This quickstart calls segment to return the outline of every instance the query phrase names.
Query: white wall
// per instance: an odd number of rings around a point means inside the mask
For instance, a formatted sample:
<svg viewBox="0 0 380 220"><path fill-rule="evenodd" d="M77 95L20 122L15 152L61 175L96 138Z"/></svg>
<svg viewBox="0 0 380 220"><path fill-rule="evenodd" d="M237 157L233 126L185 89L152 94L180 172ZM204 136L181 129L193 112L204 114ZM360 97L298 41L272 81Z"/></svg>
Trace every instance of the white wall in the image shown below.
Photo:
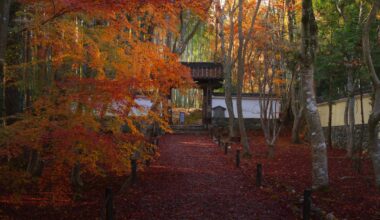
<svg viewBox="0 0 380 220"><path fill-rule="evenodd" d="M260 110L259 97L243 97L242 99L243 117L246 118L260 118ZM219 106L226 108L225 97L223 96L213 96L212 99L212 108ZM280 110L280 102L281 101L277 100L273 102L273 107L276 107L277 111L276 117L278 117L278 114ZM233 101L234 115L236 119L237 117L236 97L233 97ZM225 113L225 117L228 118L229 117L227 109L226 109Z"/></svg>
<svg viewBox="0 0 380 220"><path fill-rule="evenodd" d="M129 115L140 116L146 116L148 113L153 104L150 100L144 97L138 97L135 99L135 103L140 107L132 107L130 112ZM115 110L121 110L126 106L124 106L120 103L115 102L113 103L112 104L112 109ZM107 112L106 115L109 116L114 116L116 115L111 112Z"/></svg>
<svg viewBox="0 0 380 220"><path fill-rule="evenodd" d="M136 116L146 116L148 113L153 104L149 99L142 97L140 97L135 100L136 104L141 108L136 108L134 107L130 110L132 110L132 114Z"/></svg>

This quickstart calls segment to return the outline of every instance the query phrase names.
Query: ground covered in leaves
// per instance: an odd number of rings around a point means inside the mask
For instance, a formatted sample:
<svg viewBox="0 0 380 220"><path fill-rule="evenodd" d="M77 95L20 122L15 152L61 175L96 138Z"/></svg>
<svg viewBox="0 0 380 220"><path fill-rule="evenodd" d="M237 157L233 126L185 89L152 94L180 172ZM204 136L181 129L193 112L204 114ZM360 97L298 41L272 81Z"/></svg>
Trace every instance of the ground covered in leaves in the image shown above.
<svg viewBox="0 0 380 220"><path fill-rule="evenodd" d="M236 169L235 162L236 149L240 146L235 144L228 150L228 154L224 156L224 151L206 135L166 135L160 139L159 150L160 155L152 162L151 166L138 171L138 182L122 191L118 191L127 177L110 177L102 179L86 177L87 185L81 197L77 202L57 201L53 207L47 199L31 195L21 197L22 204L14 202L4 196L0 196L0 219L99 219L104 213L104 188L111 185L115 193L114 203L116 219L299 219L301 215L301 201L303 190L311 186L311 160L310 149L307 143L298 145L292 144L288 136L281 136L277 144L275 157L271 159L267 158L267 151L262 134L255 134L250 137L251 148L253 156L249 158L242 158L241 167ZM313 192L313 202L325 215L329 214L341 219L380 219L380 192L375 189L372 167L369 159L364 159L361 174L357 173L352 167L352 160L345 158L345 150L328 150L329 163L330 187L322 192ZM260 162L263 166L263 187L257 187L255 183L256 179L256 166Z"/></svg>
<svg viewBox="0 0 380 220"><path fill-rule="evenodd" d="M152 162L151 166L139 172L137 183L122 192L116 193L114 201L116 219L278 219L282 218L295 219L293 213L285 203L272 199L273 194L265 192L260 188L255 186L254 182L233 165L217 146L208 136L184 135L168 135L160 139L160 155L157 160ZM12 219L98 219L103 214L102 209L104 198L103 194L105 186L112 184L114 189L118 190L122 184L123 180L110 178L101 180L92 180L89 186L83 194L81 201L70 204L63 203L54 207L49 206L45 202L38 199L24 199L24 204L17 205L3 201L0 208L0 217Z"/></svg>
<svg viewBox="0 0 380 220"><path fill-rule="evenodd" d="M364 152L362 162L362 168L360 173L355 171L353 161L345 156L347 151L339 149L328 149L328 155L329 175L330 185L328 189L312 193L312 201L316 208L323 212L324 216L328 215L333 216L338 219L380 219L380 190L376 190L372 165L367 152ZM311 151L308 143L298 144L292 144L289 135L281 136L277 143L275 157L271 159L267 157L267 149L262 133L250 134L250 145L252 152L252 158L243 160L241 167L242 172L254 179L256 167L258 163L262 164L264 180L263 190L275 193L273 199L291 204L295 213L301 213L301 201L304 189L311 188L312 177L311 172ZM234 145L229 150L229 159L232 164L235 159L235 150L241 146Z"/></svg>
<svg viewBox="0 0 380 220"><path fill-rule="evenodd" d="M227 159L208 136L178 135L170 135L162 139L160 143L160 159L141 177L139 185L129 191L129 196L122 199L129 205L123 208L127 218L134 219L277 219L286 218L293 219L294 217L290 209L286 207L286 204L272 199L270 195L264 192L258 187Z"/></svg>

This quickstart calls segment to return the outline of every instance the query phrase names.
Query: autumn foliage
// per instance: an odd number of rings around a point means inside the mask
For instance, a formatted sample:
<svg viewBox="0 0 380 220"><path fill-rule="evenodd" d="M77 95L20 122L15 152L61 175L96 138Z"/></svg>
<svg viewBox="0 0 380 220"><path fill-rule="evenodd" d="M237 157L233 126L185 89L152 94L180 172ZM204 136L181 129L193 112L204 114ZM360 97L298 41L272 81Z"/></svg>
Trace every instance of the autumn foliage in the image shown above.
<svg viewBox="0 0 380 220"><path fill-rule="evenodd" d="M8 75L6 81L19 87L24 96L24 112L9 117L6 127L0 131L0 154L1 162L0 185L10 193L21 193L29 184L38 183L38 192L52 192L52 198L60 198L71 199L71 193L75 188L82 187L81 174L104 175L111 173L119 175L128 175L131 156L136 154L145 159L150 158L153 145L150 142L153 127L168 130L166 100L171 88L186 88L193 85L188 69L180 64L178 56L165 45L164 40L168 33L177 35L178 13L185 8L204 18L207 11L202 1L137 1L109 1L75 0L43 1L25 0L20 2L18 10L15 15L20 23L14 26L15 33L23 36L27 54L22 62L15 62L7 66ZM141 106L136 100L143 97L152 103L152 107Z"/></svg>

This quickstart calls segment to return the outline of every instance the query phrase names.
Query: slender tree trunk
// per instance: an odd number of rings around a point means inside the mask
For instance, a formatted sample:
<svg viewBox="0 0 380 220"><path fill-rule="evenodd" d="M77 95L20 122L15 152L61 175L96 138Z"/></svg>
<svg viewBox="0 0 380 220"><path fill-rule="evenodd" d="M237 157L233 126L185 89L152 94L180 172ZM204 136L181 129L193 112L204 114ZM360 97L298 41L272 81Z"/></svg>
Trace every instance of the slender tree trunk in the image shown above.
<svg viewBox="0 0 380 220"><path fill-rule="evenodd" d="M352 157L352 154L354 146L354 142L355 118L354 119L355 112L354 114L355 106L354 85L353 73L352 70L352 65L348 64L347 66L346 64L347 74L347 91L348 95L347 99L347 107L346 109L347 111L345 116L347 117L346 119L347 125L346 123L347 129L347 133L346 131L347 137L347 144L346 148L347 152L346 156L350 158ZM346 59L350 62L352 60L350 59Z"/></svg>
<svg viewBox="0 0 380 220"><path fill-rule="evenodd" d="M239 0L238 23L239 40L238 55L237 59L238 63L237 78L237 105L238 121L241 140L241 142L243 146L243 153L246 155L251 155L245 126L242 108L242 95L244 76L244 63L245 65L243 53L244 41L243 29L242 25L243 21L243 0Z"/></svg>
<svg viewBox="0 0 380 220"><path fill-rule="evenodd" d="M300 129L302 116L302 112L299 112L294 118L292 130L292 143L297 144L301 143L300 137L299 132L300 134Z"/></svg>
<svg viewBox="0 0 380 220"><path fill-rule="evenodd" d="M293 77L293 81L291 87L291 98L290 102L293 115L292 138L292 143L296 144L301 143L300 136L300 129L302 118L304 114L304 107L303 102L301 96L302 91L298 88L302 88L301 82L299 78L299 74L296 69L297 60L291 60L289 66L291 66L291 70ZM294 27L295 29L296 18L294 8L295 4L295 0L286 0L287 10L287 15L289 38L289 42L293 45L295 40Z"/></svg>
<svg viewBox="0 0 380 220"><path fill-rule="evenodd" d="M377 86L375 90L375 101L373 111L369 118L368 124L369 134L369 148L374 169L374 171L376 179L376 184L379 188L380 186L380 147L379 132L378 124L380 120L380 86Z"/></svg>
<svg viewBox="0 0 380 220"><path fill-rule="evenodd" d="M314 86L314 69L315 57L317 46L317 26L314 15L312 4L312 0L303 0L302 5L302 32L301 57L302 65L301 70L303 86L304 98L306 109L306 120L309 127L311 147L312 147L312 170L313 188L317 189L319 188L328 186L329 182L328 173L328 163L327 158L326 145L316 101Z"/></svg>
<svg viewBox="0 0 380 220"><path fill-rule="evenodd" d="M4 117L6 116L5 101L5 70L6 68L5 57L7 42L8 29L9 19L10 8L11 0L1 0L0 3L0 119L2 119L1 125L5 125L5 121Z"/></svg>
<svg viewBox="0 0 380 220"><path fill-rule="evenodd" d="M379 131L378 124L380 120L380 81L377 75L372 59L370 46L369 33L372 22L376 19L376 15L379 9L380 5L380 1L376 0L378 1L374 1L370 14L365 24L363 29L362 44L364 58L366 62L373 84L375 92L375 99L373 107L372 113L369 118L368 122L369 136L369 149L374 169L375 178L376 186L380 188L380 148Z"/></svg>
<svg viewBox="0 0 380 220"><path fill-rule="evenodd" d="M295 77L294 81L291 87L291 104L293 116L294 120L293 119L292 136L292 143L296 144L301 143L300 139L300 135L299 135L302 118L304 114L304 108L303 101L301 98L301 94L299 93L303 92L295 88L299 86L298 85L302 88L302 82L300 82L297 78L299 77ZM294 71L293 74L297 74Z"/></svg>
<svg viewBox="0 0 380 220"><path fill-rule="evenodd" d="M275 154L275 145L273 144L268 144L268 158L273 158Z"/></svg>
<svg viewBox="0 0 380 220"><path fill-rule="evenodd" d="M231 137L235 136L234 121L235 116L234 114L232 96L232 84L231 75L232 67L231 65L227 65L224 67L225 85L224 83L225 93L225 100L228 113L229 117L228 119L229 135Z"/></svg>
<svg viewBox="0 0 380 220"><path fill-rule="evenodd" d="M28 153L29 155L29 157L26 171L32 175L35 173L37 168L40 161L40 155L38 151L34 149L30 149Z"/></svg>
<svg viewBox="0 0 380 220"><path fill-rule="evenodd" d="M215 46L214 51L214 62L218 61L217 60L218 48L219 41L218 43L219 37L218 39L219 31L218 29L219 27L218 21L219 23L217 16L215 16L215 44L214 48Z"/></svg>
<svg viewBox="0 0 380 220"><path fill-rule="evenodd" d="M328 143L329 148L333 149L332 138L332 118L333 98L333 78L330 74L329 81L329 92L328 109L329 113L328 120L328 129L327 133Z"/></svg>
<svg viewBox="0 0 380 220"><path fill-rule="evenodd" d="M357 170L360 174L361 173L362 161L363 146L364 138L365 125L364 112L363 95L362 84L360 87L360 98L361 116L361 126L360 139L359 144L357 149L358 159Z"/></svg>
<svg viewBox="0 0 380 220"><path fill-rule="evenodd" d="M354 150L353 154L354 168L358 173L361 173L362 163L362 152L364 137L365 124L364 115L363 95L362 85L360 79L360 84L359 88L360 94L360 100L361 118L361 124L360 139L358 145Z"/></svg>
<svg viewBox="0 0 380 220"><path fill-rule="evenodd" d="M234 121L235 116L233 107L232 94L232 70L234 62L233 54L232 52L234 44L234 9L229 8L228 12L227 12L230 19L229 30L230 32L228 38L228 46L227 46L225 33L224 22L225 18L223 14L224 13L224 7L222 10L220 1L216 1L216 10L217 16L219 20L218 24L220 25L219 30L220 43L221 47L221 51L223 58L224 78L225 100L228 113L229 117L228 119L229 135L231 137L235 136Z"/></svg>
<svg viewBox="0 0 380 220"><path fill-rule="evenodd" d="M83 181L81 177L81 166L79 162L77 162L72 169L71 174L71 182L74 187L79 188L77 187L82 187L84 185Z"/></svg>
<svg viewBox="0 0 380 220"><path fill-rule="evenodd" d="M1 61L3 61L5 57L5 53L7 44L8 26L9 22L9 17L11 0L1 0L0 3L0 47L0 57Z"/></svg>

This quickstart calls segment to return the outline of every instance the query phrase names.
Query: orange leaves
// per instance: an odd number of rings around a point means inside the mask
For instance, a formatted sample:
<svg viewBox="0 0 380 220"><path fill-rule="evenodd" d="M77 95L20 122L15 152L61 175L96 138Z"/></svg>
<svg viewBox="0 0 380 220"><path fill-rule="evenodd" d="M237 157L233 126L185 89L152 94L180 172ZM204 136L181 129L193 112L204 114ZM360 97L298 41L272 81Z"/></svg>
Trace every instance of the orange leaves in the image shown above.
<svg viewBox="0 0 380 220"><path fill-rule="evenodd" d="M286 38L286 24L285 19L287 15L287 8L285 8L285 2L281 0L277 1L272 1L268 2L261 7L258 19L255 28L255 33L253 39L248 43L251 52L248 57L246 67L248 74L246 78L246 87L250 87L251 91L249 92L256 92L264 94L271 93L271 95L281 96L283 93L281 90L286 82L285 77L285 56L290 49L290 44Z"/></svg>
<svg viewBox="0 0 380 220"><path fill-rule="evenodd" d="M166 118L166 99L171 88L189 87L194 85L188 69L179 63L179 57L164 46L163 39L171 31L174 37L177 31L179 11L189 9L202 16L206 16L209 4L209 0L197 1L187 1L151 0L145 1L133 0L129 1L107 0L60 0L50 1L23 0L24 8L18 13L20 20L24 19L28 29L25 46L31 51L31 59L24 64L11 67L14 71L27 75L35 84L30 83L26 93L33 102L24 113L20 114L18 121L10 125L5 129L0 130L0 157L9 160L19 160L28 163L23 156L26 151L35 150L45 165L40 179L40 190L52 192L54 197L64 198L71 194L70 172L79 163L82 172L92 175L103 175L108 172L126 175L132 153L140 152L142 158L149 157L148 148L153 147L146 141L150 138L148 131L153 124L168 132L169 128ZM144 106L137 100L141 98L150 102L151 106Z"/></svg>

